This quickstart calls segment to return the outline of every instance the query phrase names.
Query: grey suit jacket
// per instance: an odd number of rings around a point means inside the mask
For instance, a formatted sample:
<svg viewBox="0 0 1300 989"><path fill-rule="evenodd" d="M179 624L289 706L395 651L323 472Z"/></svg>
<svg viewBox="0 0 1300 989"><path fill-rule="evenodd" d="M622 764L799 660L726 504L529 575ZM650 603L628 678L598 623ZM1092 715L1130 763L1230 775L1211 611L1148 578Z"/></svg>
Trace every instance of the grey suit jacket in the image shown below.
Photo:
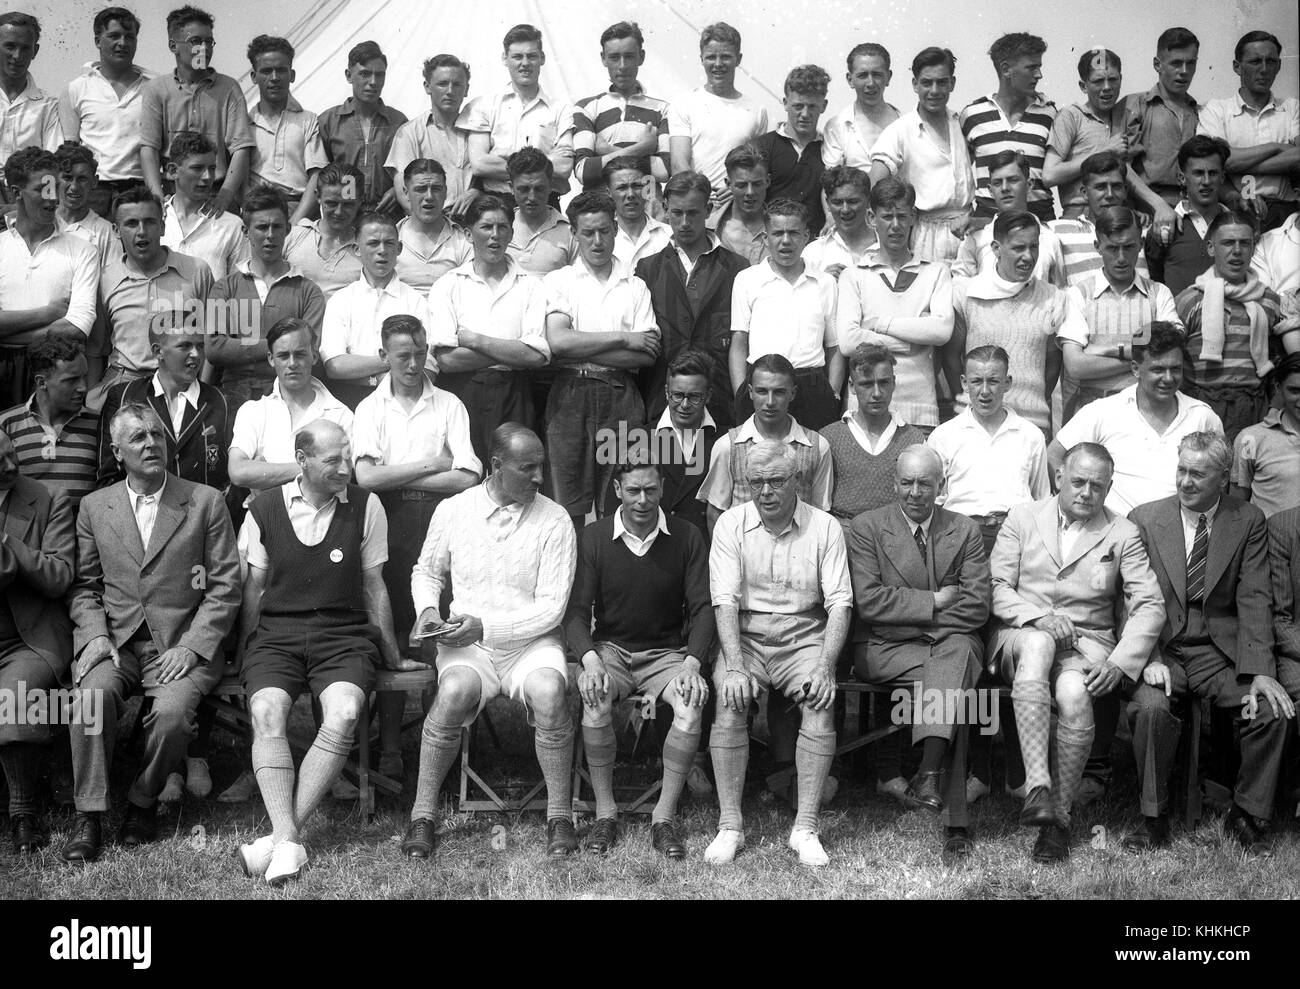
<svg viewBox="0 0 1300 989"><path fill-rule="evenodd" d="M76 655L96 636L108 635L117 647L126 642L145 620L160 653L176 646L188 646L206 662L221 658L220 644L234 624L240 603L240 573L233 526L219 491L169 474L163 488L148 548L142 545L125 479L83 498L77 521L78 568L69 599Z"/></svg>
<svg viewBox="0 0 1300 989"><path fill-rule="evenodd" d="M75 558L74 512L67 494L49 489L40 482L21 475L7 497L4 537L0 542L0 591L8 601L21 641L43 659L60 680L66 680L72 657L71 621L63 598L73 578Z"/></svg>

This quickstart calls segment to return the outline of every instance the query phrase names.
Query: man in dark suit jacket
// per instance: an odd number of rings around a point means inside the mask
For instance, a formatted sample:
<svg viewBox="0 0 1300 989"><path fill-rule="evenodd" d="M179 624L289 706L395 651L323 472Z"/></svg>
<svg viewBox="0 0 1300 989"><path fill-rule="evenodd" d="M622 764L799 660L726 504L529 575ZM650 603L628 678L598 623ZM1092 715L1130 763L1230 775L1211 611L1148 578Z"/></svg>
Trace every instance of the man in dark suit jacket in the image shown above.
<svg viewBox="0 0 1300 989"><path fill-rule="evenodd" d="M107 391L99 428L99 467L95 486L104 487L122 480L127 472L113 452L109 424L117 409L132 402L153 407L164 429L166 444L166 470L180 478L224 491L228 486L227 459L231 428L227 399L218 387L197 381L204 359L205 335L181 329L169 333L151 325L149 332L151 348L159 363L153 376L120 383Z"/></svg>
<svg viewBox="0 0 1300 989"><path fill-rule="evenodd" d="M124 463L126 480L91 493L82 502L77 523L77 571L68 600L74 627L74 683L81 695L102 696L102 717L95 733L84 725L71 725L77 818L62 857L79 865L97 858L102 844L101 815L109 809L109 771L118 722L127 698L141 686L154 702L147 720L143 768L129 790L127 812L117 840L128 847L153 840L156 830L156 799L170 771L183 759L201 697L219 681L225 664L220 645L233 626L240 602L239 563L230 516L216 490L167 474L165 428L150 405L122 405L110 423L114 454Z"/></svg>
<svg viewBox="0 0 1300 989"><path fill-rule="evenodd" d="M1272 583L1273 627L1275 640L1276 678L1293 700L1300 700L1300 507L1278 512L1268 519L1269 554Z"/></svg>
<svg viewBox="0 0 1300 989"><path fill-rule="evenodd" d="M1266 519L1258 508L1224 494L1232 452L1220 435L1196 431L1180 441L1176 496L1137 506L1129 516L1138 527L1166 601L1166 621L1159 637L1160 658L1149 663L1142 676L1149 685L1162 686L1171 697L1211 698L1220 707L1234 709L1242 760L1226 828L1252 853L1265 850L1264 831L1271 816L1287 727L1283 718L1292 718L1295 706L1276 680ZM1157 759L1154 766L1139 772L1167 773L1169 763ZM1163 828L1147 817L1147 831L1157 835Z"/></svg>
<svg viewBox="0 0 1300 989"><path fill-rule="evenodd" d="M20 475L13 445L7 435L0 431L0 692L9 697L36 696L55 689L65 680L71 657L71 627L63 597L72 579L75 554L72 505L67 495ZM0 719L0 768L8 782L11 831L15 855L33 854L44 842L35 813L35 790L39 767L40 746L50 738L49 725L20 723L26 719ZM30 705L19 703L25 712Z"/></svg>
<svg viewBox="0 0 1300 989"><path fill-rule="evenodd" d="M673 176L664 187L666 218L673 230L673 239L661 252L641 260L634 271L649 287L652 304L661 335L661 352L655 363L643 372L641 380L649 421L655 421L666 408L665 387L669 365L686 347L701 350L710 357L711 396L708 407L720 430L734 425L728 369L730 342L732 286L736 274L750 266L746 260L724 248L706 228L711 190L708 179L697 172L684 172ZM688 272L683 257L692 265Z"/></svg>
<svg viewBox="0 0 1300 989"><path fill-rule="evenodd" d="M942 723L912 724L913 744L922 747L920 768L903 797L906 804L942 813L947 830L943 856L947 862L969 855L973 848L967 829L966 772L967 731L958 729L968 721L965 700L972 696L983 654L981 630L989 615L991 593L989 568L979 527L968 518L934 506L943 481L943 464L935 452L922 444L902 450L895 467L897 502L858 515L850 525L848 543L851 573L859 621L854 649L855 669L859 679L878 684L912 685L919 694L903 708L909 713L933 710L932 697L941 698Z"/></svg>

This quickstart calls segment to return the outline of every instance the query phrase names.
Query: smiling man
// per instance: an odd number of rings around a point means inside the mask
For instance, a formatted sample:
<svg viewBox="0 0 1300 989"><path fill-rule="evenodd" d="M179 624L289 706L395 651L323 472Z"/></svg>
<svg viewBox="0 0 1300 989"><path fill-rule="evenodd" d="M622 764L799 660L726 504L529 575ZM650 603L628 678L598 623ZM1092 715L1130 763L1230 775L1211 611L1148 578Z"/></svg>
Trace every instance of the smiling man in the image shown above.
<svg viewBox="0 0 1300 989"><path fill-rule="evenodd" d="M809 233L818 234L826 224L821 195L821 179L824 169L821 132L817 123L827 107L827 92L830 80L829 74L818 65L800 65L791 70L785 79L783 102L788 117L775 128L755 139L754 143L767 158L770 178L768 196L770 201L786 198L800 202L808 213Z"/></svg>
<svg viewBox="0 0 1300 989"><path fill-rule="evenodd" d="M316 208L315 175L328 163L316 114L306 110L292 97L290 88L297 75L293 67L294 48L286 39L259 34L248 46L247 55L259 96L248 108L251 129L255 141L250 168L251 184L270 186L284 196L294 222L311 214Z"/></svg>
<svg viewBox="0 0 1300 989"><path fill-rule="evenodd" d="M765 206L770 178L768 162L764 154L755 144L747 143L730 150L725 157L726 187L731 197L708 221L723 246L739 256L748 260L751 265L759 263L768 255Z"/></svg>
<svg viewBox="0 0 1300 989"><path fill-rule="evenodd" d="M7 11L0 15L0 161L5 161L17 150L28 147L37 147L52 152L62 143L65 137L60 121L57 96L42 90L28 71L39 50L41 28L38 20L30 14L16 11Z"/></svg>
<svg viewBox="0 0 1300 989"><path fill-rule="evenodd" d="M884 46L871 42L857 44L849 53L846 60L846 81L855 94L855 100L833 116L826 124L822 150L823 162L827 169L843 166L865 170L870 168L872 147L886 126L899 118L899 111L884 99L884 93L892 78L891 55Z"/></svg>

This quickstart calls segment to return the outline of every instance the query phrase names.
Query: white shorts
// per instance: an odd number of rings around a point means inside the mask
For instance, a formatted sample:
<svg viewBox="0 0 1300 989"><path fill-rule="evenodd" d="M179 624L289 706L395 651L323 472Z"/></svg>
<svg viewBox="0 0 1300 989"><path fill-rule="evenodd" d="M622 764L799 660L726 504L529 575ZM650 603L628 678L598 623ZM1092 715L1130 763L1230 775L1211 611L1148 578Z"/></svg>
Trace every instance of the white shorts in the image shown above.
<svg viewBox="0 0 1300 989"><path fill-rule="evenodd" d="M469 727L490 701L501 694L526 704L524 685L529 675L540 669L554 669L568 683L568 674L565 654L558 632L542 636L517 649L490 649L480 642L466 647L450 647L439 644L436 665L440 679L452 667L468 667L479 676L481 688L477 709L468 716L462 726ZM529 724L533 720L529 711Z"/></svg>

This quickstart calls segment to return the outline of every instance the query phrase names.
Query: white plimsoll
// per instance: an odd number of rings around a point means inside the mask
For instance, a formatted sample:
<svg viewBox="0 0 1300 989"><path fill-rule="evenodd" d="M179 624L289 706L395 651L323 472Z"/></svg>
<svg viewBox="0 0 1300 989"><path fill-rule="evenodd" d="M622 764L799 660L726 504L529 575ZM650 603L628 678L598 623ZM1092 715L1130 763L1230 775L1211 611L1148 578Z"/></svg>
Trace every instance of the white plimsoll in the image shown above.
<svg viewBox="0 0 1300 989"><path fill-rule="evenodd" d="M266 881L272 885L279 885L292 878L296 878L308 861L308 857L305 847L297 842L285 840L275 845L265 875Z"/></svg>
<svg viewBox="0 0 1300 989"><path fill-rule="evenodd" d="M211 793L212 785L208 762L205 758L192 758L186 757L186 769L185 788L190 795L200 799L205 798Z"/></svg>
<svg viewBox="0 0 1300 989"><path fill-rule="evenodd" d="M704 861L708 864L727 864L733 861L737 853L745 848L745 840L743 831L732 829L721 829L704 853Z"/></svg>
<svg viewBox="0 0 1300 989"><path fill-rule="evenodd" d="M252 844L241 844L238 850L238 856L245 875L251 878L264 876L270 864L274 847L273 835L267 835L257 839Z"/></svg>
<svg viewBox="0 0 1300 989"><path fill-rule="evenodd" d="M818 834L810 829L802 828L796 828L791 831L788 844L791 849L798 853L800 864L812 867L826 867L830 861L820 842Z"/></svg>

